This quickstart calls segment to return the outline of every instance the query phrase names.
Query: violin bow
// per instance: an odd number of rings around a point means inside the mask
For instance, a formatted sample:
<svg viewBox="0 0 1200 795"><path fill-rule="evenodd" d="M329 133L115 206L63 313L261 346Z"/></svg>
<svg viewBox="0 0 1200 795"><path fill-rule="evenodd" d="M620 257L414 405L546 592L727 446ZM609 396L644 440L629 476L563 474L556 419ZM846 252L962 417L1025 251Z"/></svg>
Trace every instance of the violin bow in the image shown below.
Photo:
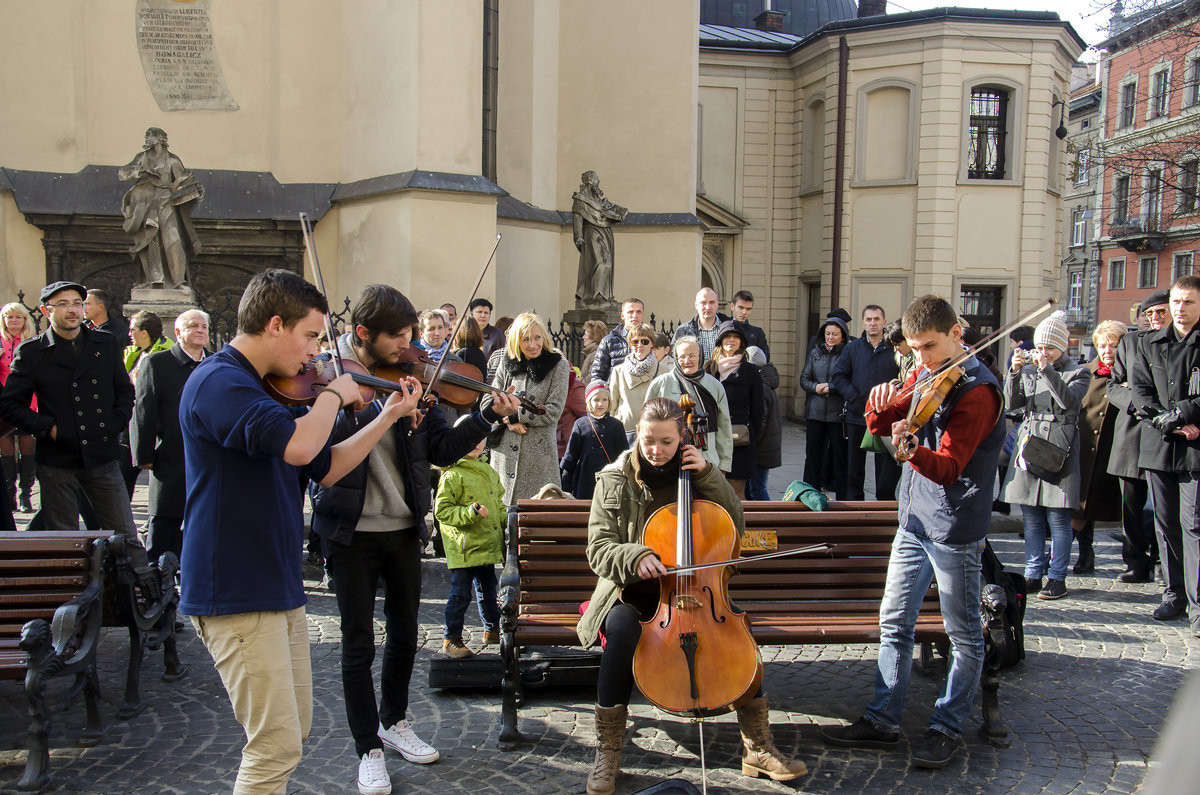
<svg viewBox="0 0 1200 795"><path fill-rule="evenodd" d="M495 242L488 258L483 267L462 311L457 319L455 326L450 338L451 343L461 327L466 317L471 316L467 307L475 298L483 279L495 256L502 237L502 233L497 233ZM425 389L426 395L430 395L439 377L446 359L444 354L437 363ZM450 348L447 347L447 354ZM471 322L475 322L473 317Z"/></svg>
<svg viewBox="0 0 1200 795"><path fill-rule="evenodd" d="M299 216L303 240L307 256L314 273L317 288L325 298L327 306L325 314L325 321L326 333L330 341L330 347L334 369L337 376L344 375L344 370L338 348L338 342L333 325L331 312L329 308L329 299L325 288L314 241L311 221L305 212L300 212Z"/></svg>
<svg viewBox="0 0 1200 795"><path fill-rule="evenodd" d="M934 371L926 373L925 377L917 379L914 383L901 389L894 397L889 407L913 394L920 387L943 372L964 362L978 352L993 344L1004 334L1047 312L1054 307L1055 303L1053 299L1047 299L1046 303L1022 317L998 329L972 346L966 349L959 355L949 360L940 366ZM865 413L878 413L874 408Z"/></svg>
<svg viewBox="0 0 1200 795"><path fill-rule="evenodd" d="M685 574L695 571L731 565L736 565L774 558L819 551L831 551L835 545L827 543L821 543L808 546L775 551L750 557L741 557L683 567L671 567L666 569L668 574Z"/></svg>

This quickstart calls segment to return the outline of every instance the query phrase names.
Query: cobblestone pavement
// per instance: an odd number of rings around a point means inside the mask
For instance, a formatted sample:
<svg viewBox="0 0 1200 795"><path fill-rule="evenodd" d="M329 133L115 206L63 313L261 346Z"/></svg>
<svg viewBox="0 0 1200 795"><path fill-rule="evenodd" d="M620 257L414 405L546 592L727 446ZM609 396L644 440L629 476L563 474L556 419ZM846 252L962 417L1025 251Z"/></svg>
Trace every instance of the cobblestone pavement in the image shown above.
<svg viewBox="0 0 1200 795"><path fill-rule="evenodd" d="M1134 792L1143 782L1159 729L1185 673L1200 664L1200 643L1189 634L1186 622L1154 622L1148 614L1157 602L1157 586L1120 584L1119 530L1099 530L1096 576L1068 578L1069 598L1052 602L1032 600L1025 620L1027 660L1002 675L1001 702L1014 741L1008 749L993 748L975 737L977 708L957 758L945 771L923 771L907 766L907 744L922 735L943 677L913 676L901 750L888 753L827 748L819 741L818 726L856 719L871 694L876 646L764 647L765 677L777 745L807 763L810 773L791 785L741 777L738 764L739 738L733 715L707 721L703 730L710 792L1083 793ZM99 661L108 733L101 745L85 749L74 745L83 723L79 704L55 716L51 736L52 791L99 793L209 793L230 791L244 739L204 647L189 627L181 636L180 656L192 667L190 677L177 684L161 683L162 655L149 655L143 674L145 709L131 721L117 720L128 640L121 630L106 630ZM409 715L420 734L442 751L441 762L416 766L387 753L395 792L468 792L537 793L582 792L592 756L592 691L578 688L531 691L521 714L521 729L529 742L513 753L496 749L500 691L444 692L427 687L428 664L440 647L440 623L449 581L442 560L426 560L421 636ZM339 636L334 598L310 578L308 610L316 703L312 732L288 792L355 793L356 761L341 701ZM635 700L618 793L633 793L673 775L701 785L698 727ZM17 682L0 682L0 791L14 788L24 766L27 722L22 688ZM803 428L786 423L785 466L771 474L774 496L802 472ZM1017 571L1023 554L1018 522L996 515L992 541L1005 564ZM478 649L480 626L473 608L467 619ZM144 486L135 501L144 508ZM62 681L50 688L61 697Z"/></svg>

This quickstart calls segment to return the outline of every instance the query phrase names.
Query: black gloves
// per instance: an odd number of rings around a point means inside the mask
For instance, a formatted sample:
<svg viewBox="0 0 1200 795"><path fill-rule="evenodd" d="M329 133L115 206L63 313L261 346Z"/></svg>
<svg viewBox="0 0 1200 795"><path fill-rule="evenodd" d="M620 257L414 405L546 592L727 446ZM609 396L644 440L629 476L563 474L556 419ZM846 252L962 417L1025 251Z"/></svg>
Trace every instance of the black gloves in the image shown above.
<svg viewBox="0 0 1200 795"><path fill-rule="evenodd" d="M1181 427L1185 424L1180 408L1176 407L1165 411L1149 419L1149 424L1161 433L1164 437L1169 436L1172 431Z"/></svg>

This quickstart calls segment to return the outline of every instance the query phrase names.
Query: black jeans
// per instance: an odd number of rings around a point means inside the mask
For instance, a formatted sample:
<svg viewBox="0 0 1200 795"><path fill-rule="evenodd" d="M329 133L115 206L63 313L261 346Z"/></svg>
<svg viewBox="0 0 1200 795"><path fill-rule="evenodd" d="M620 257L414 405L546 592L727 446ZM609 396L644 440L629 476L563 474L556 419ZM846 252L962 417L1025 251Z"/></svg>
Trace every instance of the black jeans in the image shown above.
<svg viewBox="0 0 1200 795"><path fill-rule="evenodd" d="M846 446L844 424L840 422L825 422L817 420L807 420L806 425L806 456L804 472L804 481L818 489L830 490L838 494L843 493L844 487L842 483L845 473Z"/></svg>
<svg viewBox="0 0 1200 795"><path fill-rule="evenodd" d="M182 539L182 517L171 517L154 514L149 517L147 528L147 537L148 553L150 560L155 561L165 552L169 551L174 553L177 558L181 555Z"/></svg>
<svg viewBox="0 0 1200 795"><path fill-rule="evenodd" d="M844 491L838 494L838 500L865 500L864 486L867 451L860 447L866 430L865 426L846 424L847 445L846 481ZM895 493L902 470L889 453L873 453L875 472L875 500L895 500Z"/></svg>
<svg viewBox="0 0 1200 795"><path fill-rule="evenodd" d="M359 757L383 746L377 735L379 723L389 727L406 717L409 685L417 648L418 616L421 582L420 556L422 544L416 528L389 532L356 532L349 545L331 542L326 545L326 566L337 585L336 595L341 619L342 643L342 676L347 718ZM386 635L381 672L381 699L377 708L373 678L371 669L375 654L374 620L376 585L381 577L385 586L384 614Z"/></svg>
<svg viewBox="0 0 1200 795"><path fill-rule="evenodd" d="M1156 529L1166 585L1162 601L1172 603L1177 607L1187 607L1192 620L1200 618L1200 481L1193 473L1146 471L1154 509Z"/></svg>
<svg viewBox="0 0 1200 795"><path fill-rule="evenodd" d="M1145 480L1120 477L1120 486L1122 505L1122 527L1123 531L1122 556L1126 569L1146 577L1152 573L1151 569L1158 556L1158 547L1153 525L1147 525L1145 512L1148 496L1148 485Z"/></svg>

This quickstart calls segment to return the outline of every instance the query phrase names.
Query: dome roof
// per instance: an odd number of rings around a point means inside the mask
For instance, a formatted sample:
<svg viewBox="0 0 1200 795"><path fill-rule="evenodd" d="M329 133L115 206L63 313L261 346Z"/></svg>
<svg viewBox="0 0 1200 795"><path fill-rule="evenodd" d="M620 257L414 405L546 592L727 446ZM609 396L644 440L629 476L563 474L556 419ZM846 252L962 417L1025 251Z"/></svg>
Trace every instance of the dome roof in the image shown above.
<svg viewBox="0 0 1200 795"><path fill-rule="evenodd" d="M772 10L786 12L782 32L801 38L816 31L828 23L856 18L858 9L854 0L771 0ZM701 23L751 29L755 27L754 19L764 10L764 0L701 0Z"/></svg>

